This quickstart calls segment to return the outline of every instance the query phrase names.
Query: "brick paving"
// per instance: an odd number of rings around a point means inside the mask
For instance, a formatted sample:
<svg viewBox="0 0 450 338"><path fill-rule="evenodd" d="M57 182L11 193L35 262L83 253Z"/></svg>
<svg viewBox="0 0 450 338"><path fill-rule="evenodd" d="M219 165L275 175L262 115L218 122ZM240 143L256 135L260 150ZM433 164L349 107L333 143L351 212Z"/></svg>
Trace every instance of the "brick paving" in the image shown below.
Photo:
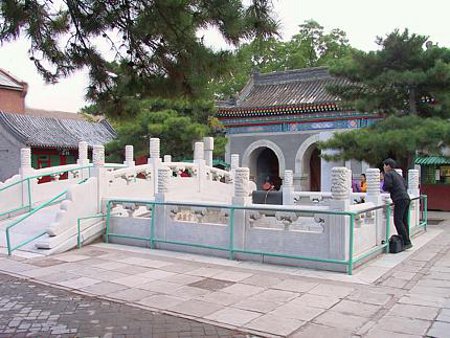
<svg viewBox="0 0 450 338"><path fill-rule="evenodd" d="M251 264L177 253L164 254L144 249L130 249L101 243L49 257L39 258L0 257L0 270L14 275L0 274L0 337L28 336L41 337L53 336L71 337L246 337L248 331L266 337L280 336L294 338L329 337L410 337L450 338L450 216L443 223L432 227L429 232L415 239L413 250L395 255L387 255L356 271L354 276L275 266ZM181 318L197 318L200 322ZM35 284L33 280L50 285Z"/></svg>
<svg viewBox="0 0 450 338"><path fill-rule="evenodd" d="M0 337L247 337L246 334L195 321L157 313L106 300L86 296L38 284L16 277L0 274Z"/></svg>

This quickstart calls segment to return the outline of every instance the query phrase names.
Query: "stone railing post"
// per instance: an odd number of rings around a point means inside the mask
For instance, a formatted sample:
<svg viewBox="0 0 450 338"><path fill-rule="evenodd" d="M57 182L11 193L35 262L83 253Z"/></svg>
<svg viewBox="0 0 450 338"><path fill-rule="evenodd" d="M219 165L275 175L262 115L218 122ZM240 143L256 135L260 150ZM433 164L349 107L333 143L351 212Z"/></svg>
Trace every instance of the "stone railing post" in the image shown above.
<svg viewBox="0 0 450 338"><path fill-rule="evenodd" d="M88 150L88 143L85 141L80 141L78 145L78 154L77 165L81 167L85 167L89 165ZM89 168L86 168L81 170L80 176L81 180L89 177Z"/></svg>
<svg viewBox="0 0 450 338"><path fill-rule="evenodd" d="M206 166L208 166L212 167L213 165L213 158L214 142L214 138L212 137L205 137L203 138L204 148L204 157Z"/></svg>
<svg viewBox="0 0 450 338"><path fill-rule="evenodd" d="M29 148L22 148L20 152L20 173L22 176L24 178L23 176L29 175L33 170L31 164L31 149Z"/></svg>
<svg viewBox="0 0 450 338"><path fill-rule="evenodd" d="M128 167L133 167L135 166L134 155L134 149L133 145L126 145L125 148L125 159L124 164Z"/></svg>
<svg viewBox="0 0 450 338"><path fill-rule="evenodd" d="M408 193L411 199L415 198L420 197L420 191L419 186L420 178L420 174L419 170L415 169L409 169L408 172ZM410 221L409 225L410 229L420 224L420 200L416 200L411 201L410 212Z"/></svg>
<svg viewBox="0 0 450 338"><path fill-rule="evenodd" d="M233 183L234 181L235 172L239 165L240 159L239 154L231 154L230 161L230 176Z"/></svg>
<svg viewBox="0 0 450 338"><path fill-rule="evenodd" d="M233 195L232 200L233 205L246 205L249 201L249 169L244 167L238 167L235 172L234 191Z"/></svg>
<svg viewBox="0 0 450 338"><path fill-rule="evenodd" d="M203 159L204 153L204 146L203 142L195 142L194 147L194 162L197 166L197 170L198 192L202 192L206 183L206 166L204 158Z"/></svg>
<svg viewBox="0 0 450 338"><path fill-rule="evenodd" d="M293 171L291 170L285 170L284 177L284 179L282 187L283 201L283 205L294 205L294 194L293 175Z"/></svg>
<svg viewBox="0 0 450 338"><path fill-rule="evenodd" d="M19 173L22 179L25 179L33 175L34 170L31 165L31 148L21 148L20 155L20 168ZM33 197L32 191L36 181L31 179L30 182L23 181L22 186L22 201L24 205L31 205ZM31 202L29 199L31 196ZM27 190L30 189L30 191Z"/></svg>
<svg viewBox="0 0 450 338"><path fill-rule="evenodd" d="M380 180L380 170L377 168L369 168L366 172L367 185L366 202L371 202L375 204L376 205L380 205L381 203Z"/></svg>
<svg viewBox="0 0 450 338"><path fill-rule="evenodd" d="M163 202L165 199L166 194L170 191L169 190L170 179L172 175L172 171L170 168L162 166L163 167L158 168L157 175L157 191L155 195L156 200L159 202Z"/></svg>
<svg viewBox="0 0 450 338"><path fill-rule="evenodd" d="M172 162L172 156L170 155L164 155L163 160L163 162L168 163Z"/></svg>
<svg viewBox="0 0 450 338"><path fill-rule="evenodd" d="M370 202L375 204L375 206L380 206L384 204L382 200L380 188L380 170L377 168L370 168L366 170L367 188L366 198L366 202ZM386 231L386 221L383 209L377 209L376 211L371 213L375 218L376 226L376 243L379 244L385 239Z"/></svg>
<svg viewBox="0 0 450 338"><path fill-rule="evenodd" d="M420 177L419 172L419 170L415 169L412 169L408 170L408 194L410 194L410 197L417 197L420 195L419 184Z"/></svg>
<svg viewBox="0 0 450 338"><path fill-rule="evenodd" d="M149 145L149 152L150 156L148 159L148 164L150 165L151 171L151 178L153 187L155 194L157 191L157 171L161 164L160 153L160 139L158 138L150 138Z"/></svg>
<svg viewBox="0 0 450 338"><path fill-rule="evenodd" d="M329 236L329 248L330 258L337 259L348 259L349 255L349 244L350 224L348 216L338 215L331 215L328 217L324 216L326 231L328 230ZM332 198L330 202L330 210L335 211L348 211L350 207L350 198L351 186L349 182L351 175L351 171L345 167L333 167L331 173L331 188Z"/></svg>
<svg viewBox="0 0 450 338"><path fill-rule="evenodd" d="M157 175L156 179L157 185L157 189L155 192L155 201L160 203L164 203L167 197L167 193L169 192L170 184L170 180L172 176L172 170L165 166L160 166L157 171ZM166 225L170 220L169 211L170 207L165 205L154 205L155 210L153 214L155 218L154 225L155 223L155 235L159 238L164 238Z"/></svg>
<svg viewBox="0 0 450 338"><path fill-rule="evenodd" d="M106 171L105 166L105 151L103 145L94 145L93 148L93 177L96 177L97 181L97 211L98 213L102 212L102 205L101 205L103 197L105 194L107 186Z"/></svg>
<svg viewBox="0 0 450 338"><path fill-rule="evenodd" d="M89 164L88 153L88 143L85 141L80 141L78 145L78 157L77 164L81 166L87 165Z"/></svg>
<svg viewBox="0 0 450 338"><path fill-rule="evenodd" d="M232 200L232 205L237 206L245 206L250 204L251 198L249 195L249 169L245 167L240 167L235 169L234 186L234 190ZM244 248L245 244L246 214L247 210L237 209L234 212L234 224L233 222L234 230L234 244L233 244L235 248Z"/></svg>

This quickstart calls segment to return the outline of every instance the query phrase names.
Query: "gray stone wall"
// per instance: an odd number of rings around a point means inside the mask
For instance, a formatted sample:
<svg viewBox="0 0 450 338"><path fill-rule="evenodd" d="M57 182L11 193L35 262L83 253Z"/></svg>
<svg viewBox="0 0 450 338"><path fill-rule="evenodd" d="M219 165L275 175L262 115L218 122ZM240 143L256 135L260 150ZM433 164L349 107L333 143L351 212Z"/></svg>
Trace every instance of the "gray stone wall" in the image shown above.
<svg viewBox="0 0 450 338"><path fill-rule="evenodd" d="M26 146L14 138L12 136L8 130L5 130L1 124L0 126L0 181L2 182L14 175L19 173L20 163L20 149Z"/></svg>
<svg viewBox="0 0 450 338"><path fill-rule="evenodd" d="M285 159L285 170L294 170L296 155L301 145L305 140L313 135L319 134L319 132L298 132L294 133L285 133L273 134L259 133L251 135L249 134L228 135L229 142L229 152L227 155L227 162L230 162L230 154L240 154L240 164L242 164L243 155L249 146L256 141L265 140L275 143L282 151ZM281 171L280 174L284 174Z"/></svg>

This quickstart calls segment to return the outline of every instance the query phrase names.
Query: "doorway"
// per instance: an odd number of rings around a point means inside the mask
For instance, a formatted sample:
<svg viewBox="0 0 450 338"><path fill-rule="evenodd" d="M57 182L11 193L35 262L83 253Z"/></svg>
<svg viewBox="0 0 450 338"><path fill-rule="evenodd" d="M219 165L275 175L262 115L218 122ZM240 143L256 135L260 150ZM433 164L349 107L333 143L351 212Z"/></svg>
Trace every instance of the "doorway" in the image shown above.
<svg viewBox="0 0 450 338"><path fill-rule="evenodd" d="M256 173L255 177L258 190L260 190L265 181L269 179L274 186L275 190L279 190L281 186L281 180L279 170L279 162L277 157L275 153L271 149L264 147L265 148L260 148L255 151Z"/></svg>
<svg viewBox="0 0 450 338"><path fill-rule="evenodd" d="M320 191L321 189L321 161L320 154L321 154L320 150L316 147L314 147L309 161L310 183L310 191Z"/></svg>

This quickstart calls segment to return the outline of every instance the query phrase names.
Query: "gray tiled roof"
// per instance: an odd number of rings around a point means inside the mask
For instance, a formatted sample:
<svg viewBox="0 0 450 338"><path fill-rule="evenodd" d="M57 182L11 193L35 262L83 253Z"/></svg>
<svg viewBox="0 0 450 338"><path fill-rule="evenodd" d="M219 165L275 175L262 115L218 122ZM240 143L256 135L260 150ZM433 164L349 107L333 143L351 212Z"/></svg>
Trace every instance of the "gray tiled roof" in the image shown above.
<svg viewBox="0 0 450 338"><path fill-rule="evenodd" d="M21 82L15 79L12 75L5 71L1 69L0 70L0 87L6 87L18 90L23 90L24 88Z"/></svg>
<svg viewBox="0 0 450 338"><path fill-rule="evenodd" d="M99 123L92 123L84 121L69 119L59 119L21 114L4 113L0 111L0 123L18 139L28 146L55 148L77 148L79 141L86 141L91 146L98 144L104 144L112 140L116 135L113 129L106 120Z"/></svg>
<svg viewBox="0 0 450 338"><path fill-rule="evenodd" d="M345 80L332 77L329 73L327 67L319 67L262 74L254 73L251 80L241 92L237 104L237 108L250 108L276 106L317 104L328 103L337 103L337 98L326 91L326 86L333 84L343 84Z"/></svg>

